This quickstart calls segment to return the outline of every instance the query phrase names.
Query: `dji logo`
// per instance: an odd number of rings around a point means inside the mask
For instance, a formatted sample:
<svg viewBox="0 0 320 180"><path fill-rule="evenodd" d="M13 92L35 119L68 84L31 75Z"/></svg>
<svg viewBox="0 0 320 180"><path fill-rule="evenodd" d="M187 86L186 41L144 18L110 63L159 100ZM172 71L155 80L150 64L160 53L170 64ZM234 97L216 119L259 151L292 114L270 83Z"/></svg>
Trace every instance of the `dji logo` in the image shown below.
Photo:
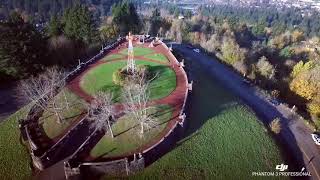
<svg viewBox="0 0 320 180"><path fill-rule="evenodd" d="M282 164L278 165L276 165L276 170L283 171L287 170L288 169L288 165Z"/></svg>

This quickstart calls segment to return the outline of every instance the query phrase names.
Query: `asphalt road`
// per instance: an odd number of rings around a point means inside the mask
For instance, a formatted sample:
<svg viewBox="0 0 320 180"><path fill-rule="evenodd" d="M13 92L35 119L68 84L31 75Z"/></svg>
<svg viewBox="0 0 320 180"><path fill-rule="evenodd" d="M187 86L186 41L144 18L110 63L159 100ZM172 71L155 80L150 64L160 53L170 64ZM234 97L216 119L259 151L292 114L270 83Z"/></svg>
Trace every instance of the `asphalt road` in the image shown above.
<svg viewBox="0 0 320 180"><path fill-rule="evenodd" d="M290 152L298 163L294 169L290 169L290 164L289 167L290 171L300 172L304 166L312 175L311 179L316 179L320 180L320 149L313 141L311 137L312 130L309 129L299 117L292 113L288 108L283 105L275 106L271 104L268 100L253 87L243 82L243 77L215 59L206 55L201 53L197 53L183 45L176 44L172 47L183 54L185 58L185 62L189 67L190 71L192 71L192 66L195 65L195 67L200 65L203 69L207 71L209 76L213 76L215 79L219 80L221 84L231 91L241 99L249 106L253 109L263 123L268 124L277 117L281 118L282 126L281 132L277 137L280 141L281 146L285 148L284 153ZM296 169L297 165L300 169ZM280 164L284 162L279 162Z"/></svg>
<svg viewBox="0 0 320 180"><path fill-rule="evenodd" d="M18 110L24 105L26 100L22 100L19 96L17 92L17 83L13 83L11 84L4 84L0 86L0 123L4 120L9 116Z"/></svg>

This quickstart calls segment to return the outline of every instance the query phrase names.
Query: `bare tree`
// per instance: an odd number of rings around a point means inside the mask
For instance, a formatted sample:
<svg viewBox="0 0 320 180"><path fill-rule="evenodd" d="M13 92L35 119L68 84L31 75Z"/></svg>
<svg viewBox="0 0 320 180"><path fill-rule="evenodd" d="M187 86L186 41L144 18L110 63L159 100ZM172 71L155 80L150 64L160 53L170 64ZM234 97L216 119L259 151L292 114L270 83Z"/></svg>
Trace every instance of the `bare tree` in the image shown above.
<svg viewBox="0 0 320 180"><path fill-rule="evenodd" d="M141 129L140 133L142 134L145 132L145 128L148 129L155 127L157 125L156 120L155 118L148 114L148 110L152 107L148 107L148 103L150 99L148 88L151 81L146 81L146 76L144 72L141 73L132 75L125 84L124 88L123 89L123 99L125 103L124 108L126 113L132 115L135 121L140 123L140 127Z"/></svg>
<svg viewBox="0 0 320 180"><path fill-rule="evenodd" d="M87 104L88 110L88 119L92 120L93 122L92 127L99 131L104 130L109 130L111 134L111 135L113 139L114 135L112 129L112 125L114 117L116 112L114 107L112 104L113 95L109 93L99 92L94 96L94 100L89 104Z"/></svg>
<svg viewBox="0 0 320 180"><path fill-rule="evenodd" d="M28 80L22 81L19 88L23 97L29 99L33 103L43 110L49 112L53 114L57 117L57 122L62 124L62 112L67 108L69 108L69 104L68 99L64 91L62 91L62 96L59 98L55 98L58 92L63 89L66 83L65 78L67 74L63 71L59 70L56 68L50 68L45 72L41 74L36 77L32 77Z"/></svg>

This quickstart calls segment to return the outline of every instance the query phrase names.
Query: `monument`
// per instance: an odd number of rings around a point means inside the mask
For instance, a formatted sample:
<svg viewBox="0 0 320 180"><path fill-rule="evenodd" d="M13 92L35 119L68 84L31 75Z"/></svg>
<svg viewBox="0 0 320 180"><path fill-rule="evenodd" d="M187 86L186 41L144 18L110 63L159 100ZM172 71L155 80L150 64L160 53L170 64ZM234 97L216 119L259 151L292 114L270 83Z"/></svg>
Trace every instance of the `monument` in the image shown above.
<svg viewBox="0 0 320 180"><path fill-rule="evenodd" d="M129 32L128 36L126 38L128 41L128 55L127 68L127 72L134 73L135 71L135 66L134 55L133 42L133 38L134 38L131 34L131 32Z"/></svg>

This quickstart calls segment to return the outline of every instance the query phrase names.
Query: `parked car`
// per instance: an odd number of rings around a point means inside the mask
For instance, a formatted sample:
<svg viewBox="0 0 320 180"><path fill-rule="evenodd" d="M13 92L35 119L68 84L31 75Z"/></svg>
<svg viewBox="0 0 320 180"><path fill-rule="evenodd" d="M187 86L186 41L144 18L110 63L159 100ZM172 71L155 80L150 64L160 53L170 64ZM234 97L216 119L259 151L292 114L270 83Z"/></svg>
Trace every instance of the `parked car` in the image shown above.
<svg viewBox="0 0 320 180"><path fill-rule="evenodd" d="M269 100L273 105L277 106L280 105L280 102L276 99L271 99Z"/></svg>
<svg viewBox="0 0 320 180"><path fill-rule="evenodd" d="M192 49L194 47L190 44L187 44L187 48Z"/></svg>
<svg viewBox="0 0 320 180"><path fill-rule="evenodd" d="M193 49L194 52L199 53L200 53L200 50L198 49Z"/></svg>
<svg viewBox="0 0 320 180"><path fill-rule="evenodd" d="M320 135L316 133L312 133L311 135L313 140L314 141L316 145L320 145Z"/></svg>
<svg viewBox="0 0 320 180"><path fill-rule="evenodd" d="M245 79L242 80L243 83L249 85L251 84L250 80L249 80L245 78Z"/></svg>

